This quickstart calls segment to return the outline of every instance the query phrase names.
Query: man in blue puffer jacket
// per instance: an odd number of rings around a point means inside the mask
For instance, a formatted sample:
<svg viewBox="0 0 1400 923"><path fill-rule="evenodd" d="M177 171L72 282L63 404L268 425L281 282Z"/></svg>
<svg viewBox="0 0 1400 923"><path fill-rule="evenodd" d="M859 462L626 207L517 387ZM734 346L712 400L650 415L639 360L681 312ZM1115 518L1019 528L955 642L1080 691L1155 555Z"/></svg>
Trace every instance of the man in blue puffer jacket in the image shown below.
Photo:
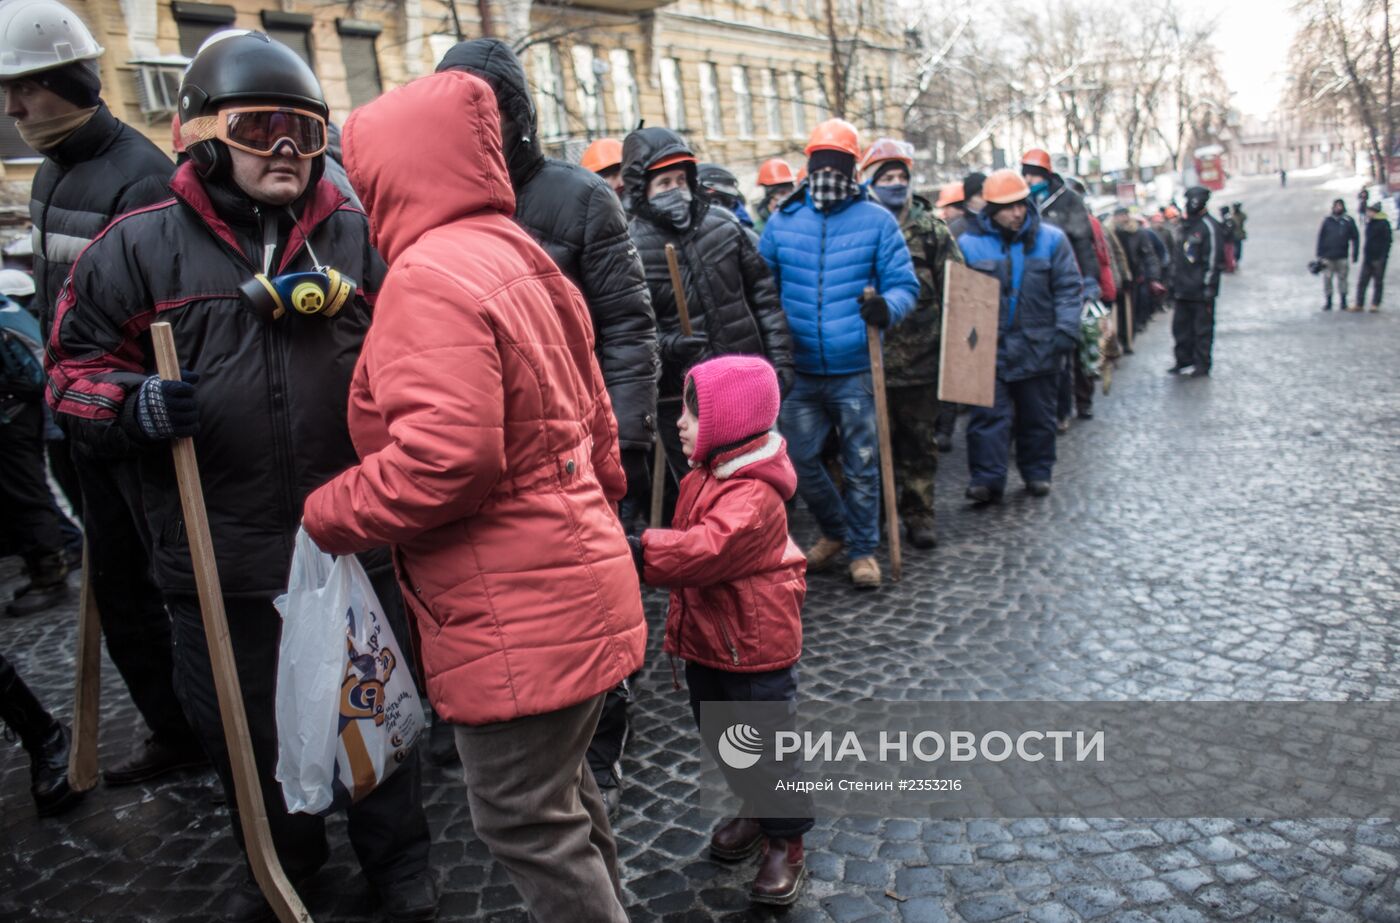
<svg viewBox="0 0 1400 923"><path fill-rule="evenodd" d="M874 555L879 542L879 459L866 323L885 329L912 311L920 289L902 233L888 210L870 200L853 178L861 146L856 128L837 118L816 126L807 146L809 179L770 216L759 246L777 281L792 336L797 379L782 408L780 424L799 478L798 491L818 521L823 537L806 555L810 573L830 568L844 549L848 552L852 582L859 587L878 587L882 578ZM833 428L840 442L845 498L835 487L821 462L822 449Z"/></svg>
<svg viewBox="0 0 1400 923"><path fill-rule="evenodd" d="M1062 230L1042 221L1025 180L1014 170L999 170L986 178L983 193L988 205L970 228L957 239L969 267L999 279L1001 287L995 399L993 408L973 407L967 427L970 484L966 497L981 505L999 500L1004 492L1011 438L1015 438L1017 463L1028 491L1036 497L1049 494L1055 457L1057 374L1067 355L1078 349L1083 283L1070 242Z"/></svg>

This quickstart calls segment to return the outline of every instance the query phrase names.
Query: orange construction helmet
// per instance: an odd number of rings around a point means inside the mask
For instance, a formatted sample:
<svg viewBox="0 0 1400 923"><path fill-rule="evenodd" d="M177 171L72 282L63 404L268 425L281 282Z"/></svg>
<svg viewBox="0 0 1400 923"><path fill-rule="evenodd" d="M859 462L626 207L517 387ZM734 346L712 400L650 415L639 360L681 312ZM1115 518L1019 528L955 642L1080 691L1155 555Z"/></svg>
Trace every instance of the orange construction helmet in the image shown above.
<svg viewBox="0 0 1400 923"><path fill-rule="evenodd" d="M1029 186L1021 174L1013 169L999 169L987 176L984 182L982 195L989 204L1004 205L1013 204L1027 199L1030 194Z"/></svg>
<svg viewBox="0 0 1400 923"><path fill-rule="evenodd" d="M872 143L860 164L861 173L865 175L876 165L886 162L898 162L904 164L907 170L912 171L913 167L914 148L910 143L890 138L880 138Z"/></svg>
<svg viewBox="0 0 1400 923"><path fill-rule="evenodd" d="M797 182L791 167L785 160L778 158L773 158L764 162L759 168L757 181L760 186L774 186L788 184L793 184Z"/></svg>
<svg viewBox="0 0 1400 923"><path fill-rule="evenodd" d="M693 154L686 152L680 152L664 158L646 167L647 172L656 171L683 164L698 164L698 160Z"/></svg>
<svg viewBox="0 0 1400 923"><path fill-rule="evenodd" d="M960 180L942 185L935 206L942 207L963 203L965 199L964 185Z"/></svg>
<svg viewBox="0 0 1400 923"><path fill-rule="evenodd" d="M861 157L861 147L859 133L855 126L842 119L831 119L816 125L803 152L809 156L814 152L820 150L832 150L846 153L857 159Z"/></svg>
<svg viewBox="0 0 1400 923"><path fill-rule="evenodd" d="M1050 154L1042 149L1029 149L1024 154L1021 161L1022 166L1031 166L1039 168L1049 173L1054 173Z"/></svg>
<svg viewBox="0 0 1400 923"><path fill-rule="evenodd" d="M613 138L602 138L591 143L582 154L581 166L593 173L601 173L621 166L623 146L621 141Z"/></svg>

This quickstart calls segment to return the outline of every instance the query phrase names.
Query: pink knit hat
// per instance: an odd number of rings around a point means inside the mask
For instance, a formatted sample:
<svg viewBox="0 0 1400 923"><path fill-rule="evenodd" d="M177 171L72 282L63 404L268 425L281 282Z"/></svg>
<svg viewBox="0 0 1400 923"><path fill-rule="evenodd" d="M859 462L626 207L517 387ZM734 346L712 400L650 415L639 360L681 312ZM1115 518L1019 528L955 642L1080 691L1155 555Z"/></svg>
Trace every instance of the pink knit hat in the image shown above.
<svg viewBox="0 0 1400 923"><path fill-rule="evenodd" d="M699 410L699 422L693 461L703 462L716 450L771 430L777 419L781 402L780 388L774 368L763 358L752 355L733 354L710 359L693 367L687 374L687 383L694 381Z"/></svg>

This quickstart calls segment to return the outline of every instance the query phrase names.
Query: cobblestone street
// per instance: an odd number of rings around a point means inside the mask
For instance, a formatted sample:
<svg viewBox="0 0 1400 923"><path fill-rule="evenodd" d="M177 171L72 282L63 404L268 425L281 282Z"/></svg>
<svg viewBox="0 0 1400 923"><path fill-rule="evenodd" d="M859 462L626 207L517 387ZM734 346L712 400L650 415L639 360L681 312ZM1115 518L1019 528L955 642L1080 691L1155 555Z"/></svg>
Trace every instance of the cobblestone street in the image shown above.
<svg viewBox="0 0 1400 923"><path fill-rule="evenodd" d="M1273 179L1246 180L1210 206L1240 198L1251 216L1242 270L1221 283L1213 378L1184 380L1163 373L1171 363L1170 317L1160 314L1119 367L1111 394L1060 440L1054 490L1044 501L1028 497L1013 474L1004 504L975 511L961 499L967 472L961 435L939 474L938 549L906 552L904 581L861 595L838 576L813 576L804 615L803 697L841 699L1400 700L1400 465L1400 307L1373 314L1322 313L1320 282L1306 272L1318 223L1340 187L1296 173L1285 190ZM800 904L780 915L748 908L749 867L725 867L702 857L714 817L693 806L702 753L686 701L659 646L665 599L650 595L651 652L638 697L618 834L633 921L992 921L1162 923L1227 920L1400 921L1400 825L1391 820L1107 820L821 821L807 839L810 884ZM243 869L211 773L151 786L94 790L72 814L36 821L22 749L0 746L0 921L208 922ZM473 835L462 784L450 771L430 767L424 784L445 921L526 921L514 889ZM65 722L71 713L74 609L0 623L0 648ZM304 892L310 911L322 923L378 920L338 819L330 824L334 856ZM103 759L122 755L138 733L136 714L110 663L104 661ZM812 538L805 517L797 519L799 539Z"/></svg>

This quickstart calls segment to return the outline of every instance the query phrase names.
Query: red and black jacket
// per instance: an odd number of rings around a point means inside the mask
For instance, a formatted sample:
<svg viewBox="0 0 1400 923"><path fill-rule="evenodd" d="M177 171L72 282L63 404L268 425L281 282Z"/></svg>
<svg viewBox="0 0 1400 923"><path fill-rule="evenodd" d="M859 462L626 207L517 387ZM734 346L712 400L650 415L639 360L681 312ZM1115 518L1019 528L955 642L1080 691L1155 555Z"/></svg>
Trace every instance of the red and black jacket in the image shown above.
<svg viewBox="0 0 1400 923"><path fill-rule="evenodd" d="M268 323L240 304L239 287L263 268L260 216L250 201L217 187L210 192L188 163L171 180L172 197L116 219L83 251L61 296L49 345L49 402L82 450L97 457L140 456L143 507L151 529L156 580L168 592L194 592L194 578L168 444L145 442L131 421L133 391L156 370L149 329L156 320L171 322L182 368L195 372L201 426L195 442L223 590L233 597L282 593L286 585L294 538L306 495L357 460L345 423L348 388L384 272L383 262L370 245L367 218L323 179L302 198L296 223L287 215L270 274L312 270L316 266L305 242L321 261L357 281L360 291L334 318L290 314Z"/></svg>

